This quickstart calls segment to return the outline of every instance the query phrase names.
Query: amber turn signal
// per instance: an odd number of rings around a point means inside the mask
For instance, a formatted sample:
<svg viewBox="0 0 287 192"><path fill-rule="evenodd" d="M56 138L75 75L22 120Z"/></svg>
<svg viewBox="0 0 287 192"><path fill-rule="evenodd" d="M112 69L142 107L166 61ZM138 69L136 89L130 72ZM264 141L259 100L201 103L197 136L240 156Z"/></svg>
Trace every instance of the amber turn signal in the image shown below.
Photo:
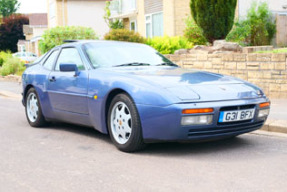
<svg viewBox="0 0 287 192"><path fill-rule="evenodd" d="M190 114L205 113L210 113L214 111L214 109L212 108L204 108L200 109L186 109L182 110L182 114Z"/></svg>
<svg viewBox="0 0 287 192"><path fill-rule="evenodd" d="M270 102L267 102L259 104L260 109L261 108L268 107L270 106Z"/></svg>

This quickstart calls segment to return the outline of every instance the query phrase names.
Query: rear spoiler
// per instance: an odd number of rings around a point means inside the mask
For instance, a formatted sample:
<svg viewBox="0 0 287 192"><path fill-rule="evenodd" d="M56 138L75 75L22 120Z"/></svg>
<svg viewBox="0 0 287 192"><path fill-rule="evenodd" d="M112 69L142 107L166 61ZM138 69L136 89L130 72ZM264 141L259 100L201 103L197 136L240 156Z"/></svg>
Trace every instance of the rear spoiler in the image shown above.
<svg viewBox="0 0 287 192"><path fill-rule="evenodd" d="M79 42L79 40L63 40L64 43L72 43Z"/></svg>
<svg viewBox="0 0 287 192"><path fill-rule="evenodd" d="M39 64L39 62L35 63L31 63L25 64L25 67L28 68L37 64Z"/></svg>

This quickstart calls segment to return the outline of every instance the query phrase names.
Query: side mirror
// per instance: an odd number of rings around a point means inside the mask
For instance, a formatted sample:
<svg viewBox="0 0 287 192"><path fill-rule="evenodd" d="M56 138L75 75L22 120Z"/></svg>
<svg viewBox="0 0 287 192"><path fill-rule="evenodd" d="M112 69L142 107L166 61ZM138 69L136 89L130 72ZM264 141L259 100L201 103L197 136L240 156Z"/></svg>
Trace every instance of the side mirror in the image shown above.
<svg viewBox="0 0 287 192"><path fill-rule="evenodd" d="M61 65L60 63L60 71L63 72L75 72L75 76L74 74L75 77L79 75L79 71L77 65L75 64L66 64L62 63Z"/></svg>

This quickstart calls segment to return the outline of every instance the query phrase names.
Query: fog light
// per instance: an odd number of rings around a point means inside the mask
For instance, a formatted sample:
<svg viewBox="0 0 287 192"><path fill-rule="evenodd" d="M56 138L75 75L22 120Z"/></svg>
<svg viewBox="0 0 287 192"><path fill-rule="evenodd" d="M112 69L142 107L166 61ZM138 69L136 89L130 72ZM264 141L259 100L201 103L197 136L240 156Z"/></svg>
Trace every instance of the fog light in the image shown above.
<svg viewBox="0 0 287 192"><path fill-rule="evenodd" d="M259 110L258 118L260 118L267 117L269 114L270 109L261 109L263 110Z"/></svg>
<svg viewBox="0 0 287 192"><path fill-rule="evenodd" d="M181 124L182 125L207 125L212 124L213 116L214 115L202 115L200 116L186 116L182 117Z"/></svg>

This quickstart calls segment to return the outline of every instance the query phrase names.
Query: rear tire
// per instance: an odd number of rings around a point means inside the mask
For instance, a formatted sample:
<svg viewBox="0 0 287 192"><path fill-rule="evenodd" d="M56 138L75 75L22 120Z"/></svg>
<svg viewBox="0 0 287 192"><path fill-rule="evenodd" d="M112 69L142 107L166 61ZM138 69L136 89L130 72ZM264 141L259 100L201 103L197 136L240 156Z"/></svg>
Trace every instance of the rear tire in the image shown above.
<svg viewBox="0 0 287 192"><path fill-rule="evenodd" d="M110 105L108 113L108 126L110 137L115 146L120 150L126 152L133 152L141 150L145 147L145 143L143 142L141 122L138 114L137 109L132 99L126 94L117 94L113 99Z"/></svg>
<svg viewBox="0 0 287 192"><path fill-rule="evenodd" d="M35 127L41 127L47 124L47 121L46 121L44 116L43 116L41 107L38 95L35 89L34 88L30 88L27 93L25 97L25 110L27 119L30 126Z"/></svg>

